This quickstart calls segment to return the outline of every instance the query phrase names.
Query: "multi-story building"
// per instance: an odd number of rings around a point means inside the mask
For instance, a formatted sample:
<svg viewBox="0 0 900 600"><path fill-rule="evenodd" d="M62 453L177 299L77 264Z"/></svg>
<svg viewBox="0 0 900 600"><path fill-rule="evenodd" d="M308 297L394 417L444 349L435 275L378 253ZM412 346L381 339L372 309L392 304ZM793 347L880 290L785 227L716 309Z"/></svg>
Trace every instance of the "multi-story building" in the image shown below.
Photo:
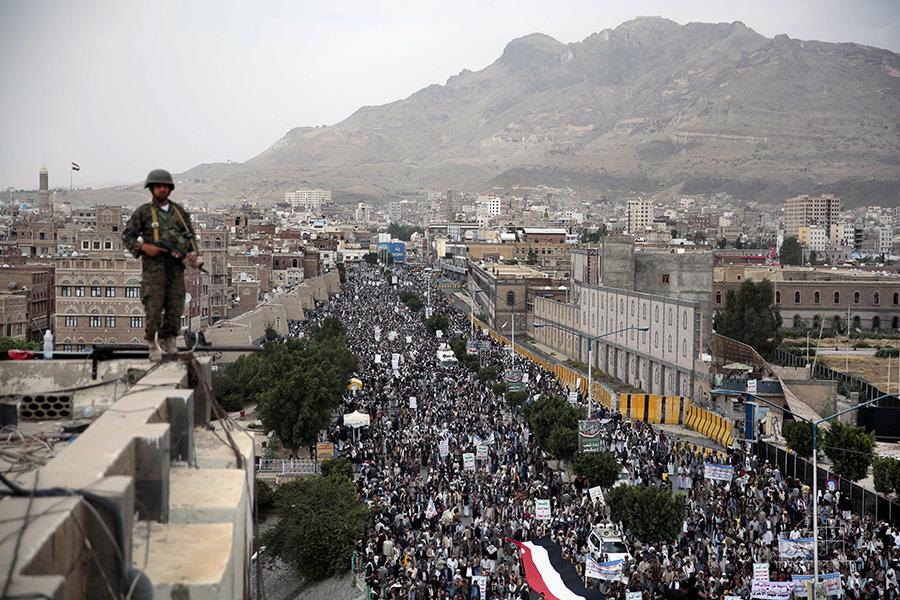
<svg viewBox="0 0 900 600"><path fill-rule="evenodd" d="M827 194L820 196L813 196L803 195L786 199L784 207L784 231L786 236L799 236L800 228L815 226L823 228L830 232L831 225L838 222L841 208L840 198Z"/></svg>
<svg viewBox="0 0 900 600"><path fill-rule="evenodd" d="M22 335L32 340L39 341L45 330L51 326L51 316L54 312L55 307L54 286L54 267L46 265L6 265L0 266L0 290L8 296L20 296L23 300L25 326ZM7 297L7 306L18 305ZM6 323L4 316L0 315L0 324Z"/></svg>
<svg viewBox="0 0 900 600"><path fill-rule="evenodd" d="M537 269L524 265L488 264L483 266L469 260L468 277L468 287L478 307L476 311L489 327L506 335L511 335L513 331L525 332L537 297L565 298L568 290L565 286L561 288L551 277Z"/></svg>
<svg viewBox="0 0 900 600"><path fill-rule="evenodd" d="M64 350L81 350L94 343L142 344L144 339L144 310L140 299L141 269L140 259L97 256L95 257L61 258L56 261L56 310L54 328L56 344Z"/></svg>
<svg viewBox="0 0 900 600"><path fill-rule="evenodd" d="M799 228L798 237L799 243L805 248L812 251L821 252L827 250L830 243L829 230L823 227L812 227L804 226Z"/></svg>
<svg viewBox="0 0 900 600"><path fill-rule="evenodd" d="M639 198L629 200L627 206L628 215L627 228L628 232L633 235L639 234L652 226L654 219L654 205L652 201Z"/></svg>
<svg viewBox="0 0 900 600"><path fill-rule="evenodd" d="M320 189L301 189L294 191L285 193L285 201L289 204L296 210L300 210L311 213L317 214L321 213L322 206L326 204L330 204L332 199L332 191Z"/></svg>
<svg viewBox="0 0 900 600"><path fill-rule="evenodd" d="M357 223L365 225L369 223L371 216L371 208L368 204L360 202L357 205L354 216Z"/></svg>
<svg viewBox="0 0 900 600"><path fill-rule="evenodd" d="M227 229L204 229L199 232L199 249L206 269L210 275L201 275L200 286L200 317L201 323L210 325L221 319L227 318L227 312L231 296L230 285L228 279L228 245L229 235ZM240 215L235 219L242 219ZM243 225L234 225L239 228Z"/></svg>
<svg viewBox="0 0 900 600"><path fill-rule="evenodd" d="M900 276L879 276L866 272L839 270L835 271L794 268L736 266L716 267L714 290L714 305L718 310L725 307L727 290L738 288L744 280L760 281L766 279L772 282L774 289L774 305L779 308L785 328L818 330L823 327L839 333L846 333L848 320L852 329L886 331L896 332L900 327Z"/></svg>

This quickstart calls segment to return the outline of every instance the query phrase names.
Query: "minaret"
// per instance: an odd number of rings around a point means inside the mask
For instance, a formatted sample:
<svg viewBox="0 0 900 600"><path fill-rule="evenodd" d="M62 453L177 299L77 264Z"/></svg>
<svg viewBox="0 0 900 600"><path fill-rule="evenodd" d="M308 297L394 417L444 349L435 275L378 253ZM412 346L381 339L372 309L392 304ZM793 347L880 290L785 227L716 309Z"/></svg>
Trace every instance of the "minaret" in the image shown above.
<svg viewBox="0 0 900 600"><path fill-rule="evenodd" d="M46 166L41 167L39 177L39 192L38 207L42 216L50 216L52 213L52 207L50 202L49 183L48 171Z"/></svg>

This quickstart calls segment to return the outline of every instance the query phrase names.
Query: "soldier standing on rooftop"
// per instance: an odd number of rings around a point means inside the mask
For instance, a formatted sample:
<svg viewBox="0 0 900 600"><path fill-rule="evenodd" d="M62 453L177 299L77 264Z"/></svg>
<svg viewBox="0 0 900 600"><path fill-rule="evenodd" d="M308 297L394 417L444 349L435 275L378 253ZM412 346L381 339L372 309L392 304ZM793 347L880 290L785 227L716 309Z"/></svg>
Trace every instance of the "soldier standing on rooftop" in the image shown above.
<svg viewBox="0 0 900 600"><path fill-rule="evenodd" d="M176 337L180 329L185 297L185 285L184 278L185 264L196 268L201 264L194 239L194 233L188 212L180 205L168 199L175 186L171 174L161 168L149 172L145 185L152 194L151 202L138 206L127 223L122 236L126 248L136 257L142 257L141 299L145 309L145 336L150 349L150 359L156 361L161 360L161 352L176 353Z"/></svg>

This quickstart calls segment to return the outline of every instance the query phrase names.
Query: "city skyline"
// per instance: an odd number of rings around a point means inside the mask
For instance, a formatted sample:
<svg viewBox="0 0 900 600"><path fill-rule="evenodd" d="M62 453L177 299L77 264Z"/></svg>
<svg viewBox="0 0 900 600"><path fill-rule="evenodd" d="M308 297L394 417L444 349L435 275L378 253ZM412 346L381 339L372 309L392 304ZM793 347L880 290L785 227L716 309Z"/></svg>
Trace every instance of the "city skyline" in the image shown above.
<svg viewBox="0 0 900 600"><path fill-rule="evenodd" d="M139 6L126 3L78 5L7 2L1 8L4 89L10 90L0 102L9 139L16 140L17 151L0 158L0 187L32 188L34 168L47 164L53 188L65 186L71 160L80 163L83 170L75 175L76 186L137 181L151 167L166 166L178 172L204 162L241 161L256 155L292 127L332 124L361 107L394 101L430 84L441 83L462 69L479 70L495 59L508 41L539 30L567 44L642 14L657 14L676 21L741 22L769 38L783 32L794 38L867 44L896 51L900 46L900 28L896 8L889 2L847 3L795 3L773 10L774 4L688 3L675 8L660 2L594 4L577 2L552 5L495 3L485 7L465 3L451 7L409 7L339 4L331 8L269 5L251 14L230 3L213 11L208 4Z"/></svg>

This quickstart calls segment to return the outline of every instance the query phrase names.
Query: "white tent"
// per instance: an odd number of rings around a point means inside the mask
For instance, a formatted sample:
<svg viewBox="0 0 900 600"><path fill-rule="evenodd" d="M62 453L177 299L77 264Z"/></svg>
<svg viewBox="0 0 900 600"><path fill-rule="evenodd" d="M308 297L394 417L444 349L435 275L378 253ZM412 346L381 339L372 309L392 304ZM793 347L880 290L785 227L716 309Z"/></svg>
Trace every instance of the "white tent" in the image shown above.
<svg viewBox="0 0 900 600"><path fill-rule="evenodd" d="M362 427L366 427L370 425L370 418L368 414L360 412L359 410L343 415L343 421L344 425L355 429Z"/></svg>

